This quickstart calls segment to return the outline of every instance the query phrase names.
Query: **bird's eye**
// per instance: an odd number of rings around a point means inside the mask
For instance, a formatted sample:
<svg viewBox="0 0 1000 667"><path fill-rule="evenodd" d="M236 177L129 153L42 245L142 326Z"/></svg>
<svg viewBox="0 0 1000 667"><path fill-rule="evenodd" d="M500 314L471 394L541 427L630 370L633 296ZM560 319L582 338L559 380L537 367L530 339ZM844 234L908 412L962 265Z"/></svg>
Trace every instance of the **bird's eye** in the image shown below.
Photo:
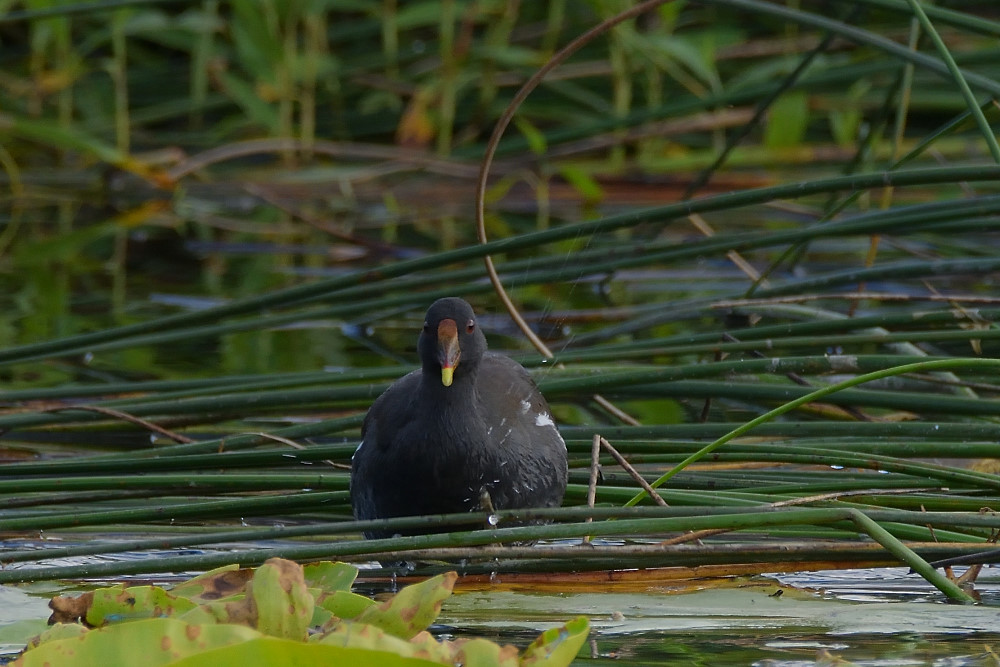
<svg viewBox="0 0 1000 667"><path fill-rule="evenodd" d="M467 333L468 333L472 334L475 329L475 321L470 319L467 323L466 328Z"/></svg>

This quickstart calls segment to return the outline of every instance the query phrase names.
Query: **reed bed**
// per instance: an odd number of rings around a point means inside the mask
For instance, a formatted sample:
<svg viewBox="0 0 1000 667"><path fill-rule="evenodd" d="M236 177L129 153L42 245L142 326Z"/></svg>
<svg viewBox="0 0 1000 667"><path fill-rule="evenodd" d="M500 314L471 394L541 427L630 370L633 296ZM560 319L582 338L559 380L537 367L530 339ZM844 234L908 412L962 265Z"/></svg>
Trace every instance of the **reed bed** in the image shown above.
<svg viewBox="0 0 1000 667"><path fill-rule="evenodd" d="M991 6L955 9L908 0L781 4L756 0L642 3L360 2L351 13L315 3L194 2L34 4L0 15L0 37L9 52L0 89L0 160L11 192L0 200L5 254L0 428L8 444L0 474L1 582L159 574L262 562L270 557L383 562L368 575L424 574L457 567L470 576L547 579L638 571L650 577L907 565L954 601L970 595L928 562L992 551L1000 522L997 278L1000 273L1000 153L996 140L999 16ZM570 450L571 480L564 508L478 516L483 529L448 533L468 515L393 519L378 526L430 530L420 537L365 541L349 507L348 470L365 408L390 382L415 366L414 340L425 305L441 295L464 295L482 312L493 345L526 363L551 403ZM551 355L532 351L511 324L481 266L486 257ZM484 186L483 244L472 223L479 164L496 149ZM559 48L619 12L649 10L563 52ZM526 91L508 130L491 145L487 136L519 90ZM621 468L612 448L659 490L660 506ZM530 90L521 86L555 57L560 64ZM604 471L588 508L588 482L595 463Z"/></svg>

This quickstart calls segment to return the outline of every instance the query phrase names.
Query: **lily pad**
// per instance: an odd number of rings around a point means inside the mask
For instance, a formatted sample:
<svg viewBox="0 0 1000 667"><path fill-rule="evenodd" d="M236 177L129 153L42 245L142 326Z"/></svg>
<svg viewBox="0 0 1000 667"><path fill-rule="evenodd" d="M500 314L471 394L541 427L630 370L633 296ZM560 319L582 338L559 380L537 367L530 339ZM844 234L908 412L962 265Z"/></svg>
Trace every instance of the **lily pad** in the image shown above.
<svg viewBox="0 0 1000 667"><path fill-rule="evenodd" d="M314 643L366 650L386 651L403 656L412 657L420 650L419 646L391 634L376 626L362 623L342 622L336 628L322 636Z"/></svg>
<svg viewBox="0 0 1000 667"><path fill-rule="evenodd" d="M521 658L520 664L524 667L533 667L540 666L553 667L569 665L576 657L581 647L589 635L589 620L585 617L581 616L568 622L563 626L546 630L527 648Z"/></svg>
<svg viewBox="0 0 1000 667"><path fill-rule="evenodd" d="M276 637L300 640L305 640L313 612L315 602L305 584L302 567L293 561L277 558L271 558L258 568L251 583L251 599L257 611L257 628L265 634Z"/></svg>
<svg viewBox="0 0 1000 667"><path fill-rule="evenodd" d="M347 591L336 591L331 594L323 596L317 601L320 606L338 618L349 620L357 618L367 609L376 604L373 599Z"/></svg>
<svg viewBox="0 0 1000 667"><path fill-rule="evenodd" d="M375 625L398 637L409 639L428 627L439 615L443 600L450 596L457 578L457 572L448 572L406 587L390 599L380 604L371 606L355 619L360 622Z"/></svg>
<svg viewBox="0 0 1000 667"><path fill-rule="evenodd" d="M252 578L255 571L249 568L241 569L236 563L208 571L189 580L176 585L169 591L175 596L189 599L196 602L214 601L231 597L245 592L247 584Z"/></svg>
<svg viewBox="0 0 1000 667"><path fill-rule="evenodd" d="M358 569L348 563L324 561L303 566L303 576L306 583L310 588L318 588L326 592L343 591L350 591L358 573Z"/></svg>
<svg viewBox="0 0 1000 667"><path fill-rule="evenodd" d="M261 636L254 629L233 625L196 625L170 618L150 618L126 623L114 624L92 630L73 637L48 641L28 650L13 664L19 667L36 667L101 665L101 667L131 667L140 663L145 667L158 667L169 664L183 657L217 647L246 641Z"/></svg>
<svg viewBox="0 0 1000 667"><path fill-rule="evenodd" d="M195 603L187 599L177 597L163 589L155 586L141 586L125 587L117 586L93 591L91 604L85 616L87 622L90 626L97 627L110 623L147 618L155 618L179 615L195 607Z"/></svg>
<svg viewBox="0 0 1000 667"><path fill-rule="evenodd" d="M211 650L170 663L170 667L218 667L222 665L280 665L284 667L316 667L320 665L349 665L353 667L440 667L440 663L431 662L417 658L406 657L383 651L349 648L340 646L297 642L270 637L262 637L247 642Z"/></svg>

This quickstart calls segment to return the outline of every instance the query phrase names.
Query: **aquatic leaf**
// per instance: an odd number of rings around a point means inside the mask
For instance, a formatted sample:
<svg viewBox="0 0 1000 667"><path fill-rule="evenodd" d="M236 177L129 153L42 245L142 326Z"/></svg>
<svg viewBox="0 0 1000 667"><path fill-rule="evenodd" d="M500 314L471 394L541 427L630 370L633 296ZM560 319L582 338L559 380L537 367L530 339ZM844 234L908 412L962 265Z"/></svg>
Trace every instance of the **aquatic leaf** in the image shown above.
<svg viewBox="0 0 1000 667"><path fill-rule="evenodd" d="M39 633L38 632L27 641L25 642L27 648L36 647L46 642L75 637L85 634L90 631L87 627L79 623L57 623L48 627ZM9 630L11 626L3 628L5 632ZM41 624L45 621L37 621ZM9 643L17 643L12 641Z"/></svg>
<svg viewBox="0 0 1000 667"><path fill-rule="evenodd" d="M257 614L257 629L270 636L301 640L305 639L313 613L314 601L305 584L302 567L293 561L277 558L271 558L258 568L251 583L249 600L254 604Z"/></svg>
<svg viewBox="0 0 1000 667"><path fill-rule="evenodd" d="M317 604L337 617L343 619L354 619L367 609L376 604L373 599L347 591L335 591L328 595L321 596Z"/></svg>
<svg viewBox="0 0 1000 667"><path fill-rule="evenodd" d="M341 620L324 608L319 604L315 604L313 610L313 614L309 622L309 628L318 628L324 631L331 629Z"/></svg>
<svg viewBox="0 0 1000 667"><path fill-rule="evenodd" d="M313 620L314 599L305 585L301 566L294 562L276 558L269 560L257 569L218 571L209 580L220 584L220 592L238 590L239 582L252 574L253 578L245 587L247 594L241 593L217 600L204 603L184 614L182 620L194 623L216 623L237 624L259 629L266 634L274 636L302 639ZM181 586L188 587L197 580L192 580Z"/></svg>
<svg viewBox="0 0 1000 667"><path fill-rule="evenodd" d="M312 588L319 588L324 592L349 591L357 576L358 570L355 566L345 563L339 562L323 561L303 566L303 574L306 585Z"/></svg>
<svg viewBox="0 0 1000 667"><path fill-rule="evenodd" d="M522 667L533 666L558 667L569 665L576 657L580 648L587 639L589 632L589 622L586 617L580 616L559 627L546 630L533 642L525 650L520 663Z"/></svg>
<svg viewBox="0 0 1000 667"><path fill-rule="evenodd" d="M50 602L50 607L53 611L49 622L56 623L70 623L81 621L92 627L101 626L110 622L177 615L186 612L195 607L195 603L183 598L179 598L159 587L145 586L126 587L119 585L88 592L78 596L56 596Z"/></svg>
<svg viewBox="0 0 1000 667"><path fill-rule="evenodd" d="M256 608L251 599L243 594L226 599L214 602L203 603L178 618L187 622L201 624L224 623L237 624L249 627L256 628L257 624L257 615Z"/></svg>
<svg viewBox="0 0 1000 667"><path fill-rule="evenodd" d="M409 639L430 625L437 617L440 612L442 602L450 595L457 579L457 572L448 572L406 587L390 599L380 604L371 606L356 618L358 622L375 625L398 637Z"/></svg>
<svg viewBox="0 0 1000 667"><path fill-rule="evenodd" d="M414 647L413 657L417 657L432 661L451 665L456 663L454 661L455 648L453 642L446 641L440 642L429 632L425 630L417 633L417 635L410 639L409 644Z"/></svg>
<svg viewBox="0 0 1000 667"><path fill-rule="evenodd" d="M518 667L519 663L517 648L511 645L500 645L482 638L477 638L455 643L456 650L450 664L473 665L480 667Z"/></svg>
<svg viewBox="0 0 1000 667"><path fill-rule="evenodd" d="M238 644L214 649L170 663L170 667L218 667L222 665L280 665L284 667L316 667L322 665L349 665L353 667L440 667L441 663L431 662L416 658L400 656L389 652L360 649L312 643L302 643L270 637L263 637Z"/></svg>
<svg viewBox="0 0 1000 667"><path fill-rule="evenodd" d="M351 593L350 588L357 576L358 570L352 565L340 562L323 561L303 566L303 576L309 592L315 602L309 627L327 627L343 618L353 618L374 602L369 598Z"/></svg>
<svg viewBox="0 0 1000 667"><path fill-rule="evenodd" d="M255 630L235 625L195 625L171 618L154 618L107 626L89 631L79 636L48 641L28 650L13 664L19 667L39 667L59 665L99 665L103 667L130 667L139 663L146 667L156 667L169 664L183 657L217 647L249 640L261 636Z"/></svg>
<svg viewBox="0 0 1000 667"><path fill-rule="evenodd" d="M363 623L349 622L341 622L331 631L319 637L314 643L358 649L384 651L403 656L414 656L421 648L399 637L395 636L376 626Z"/></svg>
<svg viewBox="0 0 1000 667"><path fill-rule="evenodd" d="M236 563L211 570L172 587L170 591L174 596L186 598L195 601L212 601L230 597L245 592L247 583L253 578L254 570L250 568L241 569Z"/></svg>
<svg viewBox="0 0 1000 667"><path fill-rule="evenodd" d="M178 598L161 588L153 586L137 586L131 587L115 586L94 591L91 604L85 615L86 624L97 627L110 623L147 618L155 618L179 615L195 607L195 603L183 598Z"/></svg>

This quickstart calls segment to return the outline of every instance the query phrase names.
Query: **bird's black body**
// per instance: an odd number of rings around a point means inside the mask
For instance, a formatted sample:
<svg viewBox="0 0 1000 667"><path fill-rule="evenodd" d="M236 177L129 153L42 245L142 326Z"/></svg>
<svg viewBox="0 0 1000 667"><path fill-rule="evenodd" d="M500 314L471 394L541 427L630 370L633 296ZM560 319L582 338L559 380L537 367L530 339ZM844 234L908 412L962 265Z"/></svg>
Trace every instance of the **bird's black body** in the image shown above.
<svg viewBox="0 0 1000 667"><path fill-rule="evenodd" d="M567 482L567 453L544 399L526 370L510 358L486 351L486 342L470 306L459 298L449 298L436 301L428 311L418 345L423 367L398 380L373 403L362 428L363 441L354 455L351 478L351 497L356 519L370 519L479 510L483 491L488 492L494 509L508 509L559 506ZM368 538L389 536L379 532L368 532Z"/></svg>

